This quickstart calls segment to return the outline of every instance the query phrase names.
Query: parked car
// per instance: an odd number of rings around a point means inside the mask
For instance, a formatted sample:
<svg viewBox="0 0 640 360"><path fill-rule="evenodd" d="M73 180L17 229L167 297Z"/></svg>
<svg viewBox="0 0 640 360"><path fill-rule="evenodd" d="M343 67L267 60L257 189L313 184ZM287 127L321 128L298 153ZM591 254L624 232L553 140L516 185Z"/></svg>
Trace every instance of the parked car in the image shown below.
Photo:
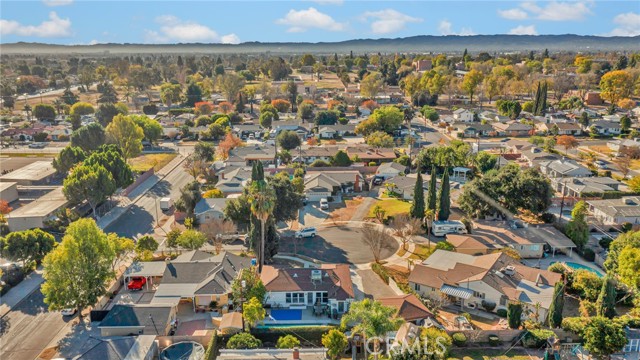
<svg viewBox="0 0 640 360"><path fill-rule="evenodd" d="M326 210L330 207L329 206L327 198L322 198L320 201L320 209L325 210Z"/></svg>
<svg viewBox="0 0 640 360"><path fill-rule="evenodd" d="M384 182L384 178L382 177L377 176L375 177L374 177L373 181L373 185L377 185L376 186L380 185Z"/></svg>
<svg viewBox="0 0 640 360"><path fill-rule="evenodd" d="M142 290L147 281L145 277L136 277L131 279L127 285L127 289L136 291L138 290Z"/></svg>
<svg viewBox="0 0 640 360"><path fill-rule="evenodd" d="M61 310L61 315L64 316L72 316L76 314L77 310L76 308L69 308Z"/></svg>
<svg viewBox="0 0 640 360"><path fill-rule="evenodd" d="M600 169L606 169L607 165L604 161L598 160L594 162L595 166Z"/></svg>
<svg viewBox="0 0 640 360"><path fill-rule="evenodd" d="M39 143L32 143L28 145L29 148L36 149L41 149L45 148L46 144L47 143L41 143L37 142Z"/></svg>
<svg viewBox="0 0 640 360"><path fill-rule="evenodd" d="M308 227L300 230L295 233L295 237L297 238L301 238L314 237L317 235L317 231L316 228L312 227Z"/></svg>

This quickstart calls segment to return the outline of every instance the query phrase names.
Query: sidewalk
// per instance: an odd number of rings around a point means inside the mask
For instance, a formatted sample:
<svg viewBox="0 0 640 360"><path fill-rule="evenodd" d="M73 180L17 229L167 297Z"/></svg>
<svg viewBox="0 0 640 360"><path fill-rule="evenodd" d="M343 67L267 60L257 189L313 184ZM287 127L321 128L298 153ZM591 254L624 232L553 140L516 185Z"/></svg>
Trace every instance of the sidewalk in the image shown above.
<svg viewBox="0 0 640 360"><path fill-rule="evenodd" d="M117 220L121 216L127 212L131 207L134 204L152 188L165 177L181 164L186 158L186 157L180 154L155 174L141 184L126 197L121 197L118 206L113 209L98 220L97 223L100 228L104 229Z"/></svg>
<svg viewBox="0 0 640 360"><path fill-rule="evenodd" d="M4 296L0 297L0 318L6 315L14 307L38 288L44 281L42 274L42 268L38 268L26 277L16 286L8 291Z"/></svg>

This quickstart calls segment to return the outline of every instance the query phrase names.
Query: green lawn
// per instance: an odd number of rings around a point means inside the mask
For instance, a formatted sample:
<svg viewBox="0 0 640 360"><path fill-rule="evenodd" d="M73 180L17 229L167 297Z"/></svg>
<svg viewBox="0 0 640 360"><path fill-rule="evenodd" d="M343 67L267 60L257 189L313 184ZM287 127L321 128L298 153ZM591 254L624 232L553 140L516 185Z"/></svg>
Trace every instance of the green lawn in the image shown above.
<svg viewBox="0 0 640 360"><path fill-rule="evenodd" d="M129 160L129 164L133 171L140 172L144 172L148 170L153 167L156 172L161 169L178 155L174 153L161 153L159 154L145 154Z"/></svg>
<svg viewBox="0 0 640 360"><path fill-rule="evenodd" d="M414 252L408 257L411 259L417 260L416 259L424 260L430 256L432 254L433 250L425 245L420 244L416 244Z"/></svg>
<svg viewBox="0 0 640 360"><path fill-rule="evenodd" d="M395 216L399 214L405 213L409 213L411 205L411 203L407 201L396 199L382 199L373 204L369 210L368 217L371 218L375 218L375 214L374 210L376 207L376 205L381 207L386 212L385 215L388 216Z"/></svg>
<svg viewBox="0 0 640 360"><path fill-rule="evenodd" d="M477 349L461 349L453 349L448 359L451 360L519 360L531 360L531 359L524 350L517 349L517 350L512 349L505 354L503 349L485 349L481 348ZM537 357L533 356L533 360Z"/></svg>

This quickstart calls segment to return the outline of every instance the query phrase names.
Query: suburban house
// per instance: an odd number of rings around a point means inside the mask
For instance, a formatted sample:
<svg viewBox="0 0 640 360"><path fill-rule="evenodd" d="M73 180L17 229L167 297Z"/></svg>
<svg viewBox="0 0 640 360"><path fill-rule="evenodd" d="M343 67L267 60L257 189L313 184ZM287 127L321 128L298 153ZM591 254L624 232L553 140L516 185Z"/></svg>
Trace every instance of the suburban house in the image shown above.
<svg viewBox="0 0 640 360"><path fill-rule="evenodd" d="M549 178L568 177L590 177L594 175L589 169L581 165L574 160L565 158L549 161L543 161L539 163L540 171Z"/></svg>
<svg viewBox="0 0 640 360"><path fill-rule="evenodd" d="M423 325L428 318L433 320L434 316L416 295L412 294L406 294L375 299L383 305L396 308L398 310L397 315L406 321L418 325Z"/></svg>
<svg viewBox="0 0 640 360"><path fill-rule="evenodd" d="M475 121L474 120L474 112L471 111L466 109L461 108L456 110L453 113L453 118L458 122L464 122L466 123Z"/></svg>
<svg viewBox="0 0 640 360"><path fill-rule="evenodd" d="M401 174L404 175L407 169L407 167L401 164L394 162L390 162L388 163L384 163L380 165L376 171L376 176L382 178L386 180L397 176Z"/></svg>
<svg viewBox="0 0 640 360"><path fill-rule="evenodd" d="M458 252L470 255L482 255L492 253L505 248L511 248L517 251L522 258L542 258L544 251L544 241L540 239L520 236L513 232L511 226L503 221L474 221L472 233L463 235L451 234L446 235L447 241L453 245Z"/></svg>
<svg viewBox="0 0 640 360"><path fill-rule="evenodd" d="M609 193L614 193L621 191L621 187L626 185L617 180L607 177L569 177L567 178L552 178L550 179L552 187L555 191L566 196L579 198L582 197L602 197Z"/></svg>
<svg viewBox="0 0 640 360"><path fill-rule="evenodd" d="M532 129L531 125L524 124L517 122L513 121L505 123L499 122L495 122L490 125L492 125L497 136L512 136L516 137L521 136L529 136Z"/></svg>
<svg viewBox="0 0 640 360"><path fill-rule="evenodd" d="M246 139L250 135L254 135L254 137L259 137L262 133L264 131L261 126L252 124L238 124L233 126L232 130L239 138Z"/></svg>
<svg viewBox="0 0 640 360"><path fill-rule="evenodd" d="M406 176L398 176L385 180L384 186L381 191L388 188L401 196L406 200L413 200L413 194L416 181L416 177L415 174L410 174ZM426 192L428 189L429 179L430 179L429 175L423 175L423 188ZM437 186L439 190L439 182Z"/></svg>
<svg viewBox="0 0 640 360"><path fill-rule="evenodd" d="M489 136L495 130L491 124L473 123L455 123L451 125L451 126L456 133L458 138L478 137L482 137Z"/></svg>
<svg viewBox="0 0 640 360"><path fill-rule="evenodd" d="M348 125L335 124L337 125L329 125L320 127L318 131L318 136L322 139L332 139L337 137L354 136L355 134L355 125L351 125L347 124Z"/></svg>
<svg viewBox="0 0 640 360"><path fill-rule="evenodd" d="M553 161L559 159L559 155L552 154L535 147L531 147L522 151L520 156L521 160L529 167L538 168L541 163L546 162Z"/></svg>
<svg viewBox="0 0 640 360"><path fill-rule="evenodd" d="M323 198L334 197L339 197L342 193L357 192L362 191L362 184L364 180L360 172L356 171L308 171L305 177L305 194L310 201L318 201Z"/></svg>
<svg viewBox="0 0 640 360"><path fill-rule="evenodd" d="M342 314L348 311L350 303L354 301L355 295L348 264L324 264L319 268L276 268L268 265L263 267L261 279L266 288L265 304L274 308L305 309L314 308L318 306L325 306L332 314Z"/></svg>
<svg viewBox="0 0 640 360"><path fill-rule="evenodd" d="M227 198L202 198L196 205L194 210L194 214L199 224L202 224L210 220L217 219L224 219L224 210L228 201L231 199Z"/></svg>
<svg viewBox="0 0 640 360"><path fill-rule="evenodd" d="M375 162L379 164L381 163L393 161L397 156L393 149L383 148L375 148L360 146L352 146L344 149L351 159L356 158L363 162Z"/></svg>
<svg viewBox="0 0 640 360"><path fill-rule="evenodd" d="M135 359L144 360L152 360L157 358L158 348L158 344L155 340L157 336L151 335L139 335L134 337L132 336L101 338L97 337L89 337L83 342L79 348L71 349L70 353L65 354L66 358L76 360L131 360Z"/></svg>
<svg viewBox="0 0 640 360"><path fill-rule="evenodd" d="M619 225L628 222L632 224L640 224L640 197L636 196L627 196L620 199L596 200L588 200L587 203L589 207L589 210L597 220L607 225Z"/></svg>
<svg viewBox="0 0 640 360"><path fill-rule="evenodd" d="M431 70L432 66L432 60L418 60L412 62L412 67L414 67L415 71L419 72Z"/></svg>
<svg viewBox="0 0 640 360"><path fill-rule="evenodd" d="M478 309L483 308L494 308L491 310L506 309L508 302L521 302L525 307L524 315L530 316L537 310L539 319L545 319L549 308L553 300L554 286L556 282L561 281L561 275L550 271L532 268L523 265L518 261L503 253L495 253L486 255L476 256L442 250L437 250L422 263L415 266L409 276L409 285L420 295L439 301L451 302L464 308Z"/></svg>
<svg viewBox="0 0 640 360"><path fill-rule="evenodd" d="M250 166L256 161L260 161L265 165L274 164L276 152L275 146L271 145L260 145L256 144L241 147L237 147L230 151L226 161L228 165L243 166Z"/></svg>
<svg viewBox="0 0 640 360"><path fill-rule="evenodd" d="M169 334L172 324L176 318L176 306L171 304L116 304L111 309L98 326L101 336L105 337L118 336L131 336L146 335L165 336Z"/></svg>
<svg viewBox="0 0 640 360"><path fill-rule="evenodd" d="M621 126L619 122L615 122L603 120L599 120L594 122L590 124L589 129L591 132L600 135L619 135L621 132Z"/></svg>
<svg viewBox="0 0 640 360"><path fill-rule="evenodd" d="M626 149L635 148L640 148L640 138L635 138L633 139L615 139L607 142L608 148L618 153Z"/></svg>
<svg viewBox="0 0 640 360"><path fill-rule="evenodd" d="M582 127L577 123L568 122L546 123L536 123L536 131L547 134L552 134L557 131L557 135L572 135L576 136L582 134Z"/></svg>
<svg viewBox="0 0 640 360"><path fill-rule="evenodd" d="M233 280L237 278L242 270L250 267L252 259L225 252L215 255L202 251L194 250L183 253L175 259L164 263L158 262L136 262L129 267L125 273L125 283L136 277L145 277L148 283L154 282L157 286L150 304L170 304L175 307L180 303L187 303L192 304L193 308L208 308L213 301L223 307L229 303L229 295Z"/></svg>
<svg viewBox="0 0 640 360"><path fill-rule="evenodd" d="M243 167L232 167L226 168L218 172L218 181L215 186L215 188L220 190L226 196L233 194L241 194L248 180L249 181L251 177L251 168L241 166Z"/></svg>
<svg viewBox="0 0 640 360"><path fill-rule="evenodd" d="M292 162L302 162L308 164L310 164L317 160L322 160L328 162L330 162L338 150L337 147L317 146L312 146L305 149L301 149L297 151L292 151L293 158Z"/></svg>

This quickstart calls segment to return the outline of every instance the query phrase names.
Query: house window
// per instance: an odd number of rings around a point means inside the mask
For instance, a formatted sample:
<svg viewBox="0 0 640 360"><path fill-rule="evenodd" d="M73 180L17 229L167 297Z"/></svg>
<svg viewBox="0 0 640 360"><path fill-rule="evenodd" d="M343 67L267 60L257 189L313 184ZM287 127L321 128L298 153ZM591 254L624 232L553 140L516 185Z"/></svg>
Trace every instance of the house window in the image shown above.
<svg viewBox="0 0 640 360"><path fill-rule="evenodd" d="M484 299L485 295L484 293L479 293L481 292L474 291L474 297Z"/></svg>
<svg viewBox="0 0 640 360"><path fill-rule="evenodd" d="M297 304L304 303L304 293L286 293L286 303L291 304Z"/></svg>
<svg viewBox="0 0 640 360"><path fill-rule="evenodd" d="M414 283L414 290L416 291L420 291L420 285L416 283L415 285Z"/></svg>
<svg viewBox="0 0 640 360"><path fill-rule="evenodd" d="M502 296L500 299L500 305L504 306L505 304L506 306L506 297Z"/></svg>

